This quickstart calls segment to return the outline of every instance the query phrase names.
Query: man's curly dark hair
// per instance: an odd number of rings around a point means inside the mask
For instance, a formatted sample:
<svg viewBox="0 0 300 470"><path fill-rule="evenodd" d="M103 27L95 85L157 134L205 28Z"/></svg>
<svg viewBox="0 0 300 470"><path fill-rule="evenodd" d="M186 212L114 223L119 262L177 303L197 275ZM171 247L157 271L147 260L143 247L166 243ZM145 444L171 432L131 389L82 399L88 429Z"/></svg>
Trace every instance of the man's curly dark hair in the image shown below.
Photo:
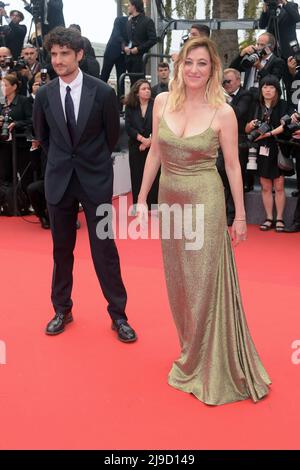
<svg viewBox="0 0 300 470"><path fill-rule="evenodd" d="M84 41L82 37L80 32L76 30L71 28L67 28L60 26L58 26L51 31L45 38L44 46L47 51L51 52L51 50L54 45L58 45L62 47L66 46L73 50L77 53L84 48Z"/></svg>

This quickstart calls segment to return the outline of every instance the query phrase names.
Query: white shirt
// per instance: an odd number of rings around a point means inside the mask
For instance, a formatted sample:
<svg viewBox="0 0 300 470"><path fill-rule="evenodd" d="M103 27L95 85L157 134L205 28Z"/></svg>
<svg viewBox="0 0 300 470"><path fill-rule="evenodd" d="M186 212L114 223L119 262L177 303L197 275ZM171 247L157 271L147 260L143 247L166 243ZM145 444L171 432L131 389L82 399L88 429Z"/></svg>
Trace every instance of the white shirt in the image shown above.
<svg viewBox="0 0 300 470"><path fill-rule="evenodd" d="M65 117L66 120L65 105L65 100L67 92L66 88L69 86L71 89L71 95L74 105L74 109L76 121L77 123L78 118L80 102L81 101L81 97L83 82L83 75L82 71L78 68L79 72L75 80L70 83L68 83L64 82L62 78L59 77L60 87L60 92L61 100Z"/></svg>
<svg viewBox="0 0 300 470"><path fill-rule="evenodd" d="M230 95L229 95L228 99L228 103L230 104L235 96L237 95L240 89L240 86L237 90Z"/></svg>

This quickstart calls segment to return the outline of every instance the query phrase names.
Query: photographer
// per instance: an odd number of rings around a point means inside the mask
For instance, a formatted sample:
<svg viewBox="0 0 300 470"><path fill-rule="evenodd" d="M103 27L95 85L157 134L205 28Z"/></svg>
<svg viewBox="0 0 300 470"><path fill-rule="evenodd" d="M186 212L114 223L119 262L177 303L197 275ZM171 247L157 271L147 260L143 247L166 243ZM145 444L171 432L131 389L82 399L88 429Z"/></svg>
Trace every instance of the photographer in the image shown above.
<svg viewBox="0 0 300 470"><path fill-rule="evenodd" d="M157 39L154 21L149 17L145 16L143 0L129 0L128 7L128 12L131 17L126 24L127 28L128 44L124 47L126 66L128 73L139 73L140 77L136 76L130 77L131 87L144 73L143 56L147 51L156 44Z"/></svg>
<svg viewBox="0 0 300 470"><path fill-rule="evenodd" d="M281 118L287 114L292 114L294 110L290 108L286 101L280 99L281 94L281 90L279 82L275 76L268 76L261 80L258 101L254 103L249 115L251 120L247 124L245 129L250 142L257 143L257 171L261 182L263 203L266 213L266 221L260 225L260 231L267 231L275 227L276 232L283 232L285 228L283 217L286 199L284 188L284 176L289 175L278 167L278 145L275 139L276 136L284 132L284 128L281 124ZM274 185L275 192L275 204L277 212L277 217L275 222L273 219L273 206L274 204L272 190ZM280 150L284 150L283 145Z"/></svg>
<svg viewBox="0 0 300 470"><path fill-rule="evenodd" d="M50 229L50 225L45 195L44 178L47 157L37 141L35 140L33 135L31 150L31 162L35 175L35 181L29 184L27 191L31 204L38 218L43 229ZM50 77L43 68L41 72L37 73L35 77L35 81L32 87L32 94L28 99L33 106L37 91L43 86L50 82Z"/></svg>
<svg viewBox="0 0 300 470"><path fill-rule="evenodd" d="M11 134L13 130L19 133L24 133L32 121L32 106L27 98L18 94L19 86L19 82L15 74L9 74L3 79L1 84L6 103L0 107L0 113L1 117L0 126L0 152L1 156L0 163L0 181L11 183L13 179L12 168L12 147ZM19 174L22 175L30 162L29 146L25 137L17 138L17 169ZM27 186L32 179L32 171L29 169L24 176L23 183Z"/></svg>
<svg viewBox="0 0 300 470"><path fill-rule="evenodd" d="M63 11L63 4L62 0L31 0L31 5L25 0L23 0L25 10L29 12L35 18L41 22L43 36L49 33L53 29L58 26L65 26Z"/></svg>
<svg viewBox="0 0 300 470"><path fill-rule="evenodd" d="M251 93L241 88L241 83L240 72L235 69L224 69L223 86L228 95L228 102L234 110L237 119L238 125L239 163L240 161L244 189L246 185L246 168L248 160L248 143L245 128L246 125L250 107L253 99ZM221 152L219 152L217 163L217 167L223 183L225 192L227 223L228 226L232 226L233 221L235 217L235 209L229 183L225 169L225 165L224 158Z"/></svg>
<svg viewBox="0 0 300 470"><path fill-rule="evenodd" d="M11 50L14 61L17 60L20 55L23 45L24 39L26 35L27 31L27 27L24 25L20 25L20 22L24 20L24 14L17 10L11 10L9 18L4 7L4 3L0 1L0 16L2 19L4 18L8 26L8 27L5 31L3 39L5 44L2 44Z"/></svg>
<svg viewBox="0 0 300 470"><path fill-rule="evenodd" d="M0 47L0 79L4 78L6 75L10 73L11 62L12 61L7 59L11 58L11 51L6 47Z"/></svg>
<svg viewBox="0 0 300 470"><path fill-rule="evenodd" d="M259 29L267 29L268 32L276 36L275 25L278 26L278 33L279 37L275 39L279 42L280 52L281 56L285 59L292 55L292 52L289 43L297 39L296 32L296 23L300 21L300 17L297 3L291 2L284 0L264 0L263 10L259 20Z"/></svg>
<svg viewBox="0 0 300 470"><path fill-rule="evenodd" d="M40 71L41 67L41 65L38 60L38 52L36 48L36 47L31 44L25 44L22 50L22 57L25 62L27 67L22 71L22 75L26 77L28 81L29 81L33 80L35 75Z"/></svg>
<svg viewBox="0 0 300 470"><path fill-rule="evenodd" d="M264 33L257 38L257 42L255 46L249 46L243 49L238 57L232 61L230 68L233 68L245 73L243 84L243 88L252 91L254 96L257 97L260 82L266 75L273 75L280 81L284 72L285 64L283 60L275 56L273 52L276 44L275 37L269 33Z"/></svg>
<svg viewBox="0 0 300 470"><path fill-rule="evenodd" d="M295 56L297 57L289 57L287 62L288 66L289 72L293 80L300 80L300 54ZM293 197L299 197L300 193L300 149L298 146L294 146L296 147L292 148L292 153L295 159L296 165L295 165L297 184L297 190L291 193ZM300 102L299 100L297 106L298 110L298 114L300 111ZM298 92L297 95L297 99L299 95L299 93Z"/></svg>

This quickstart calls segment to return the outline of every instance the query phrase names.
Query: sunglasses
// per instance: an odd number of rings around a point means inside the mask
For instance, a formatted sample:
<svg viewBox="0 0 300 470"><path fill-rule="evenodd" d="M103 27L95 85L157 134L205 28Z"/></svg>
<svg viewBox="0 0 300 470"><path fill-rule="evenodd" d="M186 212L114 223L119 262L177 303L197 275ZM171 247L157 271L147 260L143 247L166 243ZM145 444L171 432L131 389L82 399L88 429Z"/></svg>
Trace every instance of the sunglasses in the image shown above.
<svg viewBox="0 0 300 470"><path fill-rule="evenodd" d="M233 81L231 80L224 80L223 83L223 85L229 84Z"/></svg>

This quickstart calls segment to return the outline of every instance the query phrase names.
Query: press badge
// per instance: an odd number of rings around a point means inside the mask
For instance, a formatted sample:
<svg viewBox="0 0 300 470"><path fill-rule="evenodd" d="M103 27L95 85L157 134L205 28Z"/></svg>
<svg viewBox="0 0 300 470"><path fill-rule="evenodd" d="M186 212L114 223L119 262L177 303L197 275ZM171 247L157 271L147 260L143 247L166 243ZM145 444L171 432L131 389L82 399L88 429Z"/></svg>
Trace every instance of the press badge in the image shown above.
<svg viewBox="0 0 300 470"><path fill-rule="evenodd" d="M270 148L266 146L261 146L259 150L259 155L264 156L269 156Z"/></svg>

